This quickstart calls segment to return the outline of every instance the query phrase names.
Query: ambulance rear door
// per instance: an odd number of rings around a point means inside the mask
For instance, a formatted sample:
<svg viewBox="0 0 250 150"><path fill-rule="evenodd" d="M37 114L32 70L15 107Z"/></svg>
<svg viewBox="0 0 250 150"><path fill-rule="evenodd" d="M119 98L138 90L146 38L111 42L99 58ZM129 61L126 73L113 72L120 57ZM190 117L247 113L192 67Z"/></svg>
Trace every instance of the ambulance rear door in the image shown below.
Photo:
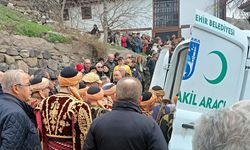
<svg viewBox="0 0 250 150"><path fill-rule="evenodd" d="M196 11L194 18L194 24L191 31L191 39L189 43L189 48L186 60L186 64L181 83L173 126L173 130L169 146L169 150L192 150L192 137L197 119L204 113L213 110L229 107L237 101L239 100L241 93L244 75L247 52L247 41L246 34L234 26L226 22L215 17L200 11ZM165 85L169 85L167 81Z"/></svg>

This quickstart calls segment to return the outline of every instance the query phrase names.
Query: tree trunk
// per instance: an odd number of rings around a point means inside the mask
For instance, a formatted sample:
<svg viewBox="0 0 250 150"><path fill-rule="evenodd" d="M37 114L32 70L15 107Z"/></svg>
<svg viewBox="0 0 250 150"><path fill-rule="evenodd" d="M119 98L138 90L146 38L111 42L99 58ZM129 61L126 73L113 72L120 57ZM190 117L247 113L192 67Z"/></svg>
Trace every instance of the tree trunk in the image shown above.
<svg viewBox="0 0 250 150"><path fill-rule="evenodd" d="M60 24L64 25L64 12L66 1L67 0L63 0L62 3L61 11L60 14L61 12L60 17Z"/></svg>
<svg viewBox="0 0 250 150"><path fill-rule="evenodd" d="M107 0L103 0L103 11L104 9L103 16L103 24L104 38L104 43L107 43L108 39L108 22L107 17L108 13L107 8Z"/></svg>

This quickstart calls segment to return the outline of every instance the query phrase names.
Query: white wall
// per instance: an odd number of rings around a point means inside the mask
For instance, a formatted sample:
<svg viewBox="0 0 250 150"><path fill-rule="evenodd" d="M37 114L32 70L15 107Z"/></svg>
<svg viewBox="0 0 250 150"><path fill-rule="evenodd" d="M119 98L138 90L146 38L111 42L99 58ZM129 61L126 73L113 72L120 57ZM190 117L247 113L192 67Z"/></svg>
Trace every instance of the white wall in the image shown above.
<svg viewBox="0 0 250 150"><path fill-rule="evenodd" d="M216 14L215 13L214 11L216 6L214 5L215 1L216 0L180 0L180 26L183 25L192 25L192 24L194 21L195 10L198 9L208 13L212 15ZM189 38L190 34L190 28L186 28L181 30L181 33L184 38Z"/></svg>
<svg viewBox="0 0 250 150"><path fill-rule="evenodd" d="M113 3L109 4L108 10L109 10L109 18L114 15L114 17L115 17L122 14L120 13L123 12L129 9L131 9L132 13L130 14L135 14L137 15L126 16L128 15L123 15L123 16L120 21L119 21L113 25L116 29L123 29L148 28L152 28L153 24L153 10L152 1L154 0L125 0L120 3L116 3L116 4ZM102 4L96 4L92 6L92 19L86 19L84 21L81 17L81 8L79 7L71 8L69 9L70 17L70 21L67 21L66 24L72 27L80 29L86 31L91 31L93 27L94 24L97 24L99 29L102 30L102 27L100 21L100 15L103 11L103 7ZM116 8L118 8L115 14L113 13Z"/></svg>
<svg viewBox="0 0 250 150"><path fill-rule="evenodd" d="M123 9L129 8L133 10L138 12L137 14L129 17L122 17L122 21L118 21L123 25L114 24L116 30L123 29L149 28L153 28L153 0L123 0L123 4L119 8L116 14L118 16ZM194 20L195 9L201 10L213 15L216 13L214 11L216 6L213 4L218 0L180 0L180 25L191 25ZM81 17L81 7L69 8L70 17L70 21L66 22L69 26L83 30L88 32L92 30L94 24L97 24L99 29L102 30L102 27L100 21L100 15L103 11L103 8L102 4L97 4L92 6L92 19L87 19L83 20ZM190 34L190 28L181 29L181 33L184 38L188 38ZM118 7L114 7L114 3L109 4L109 16L113 15L113 9ZM140 33L145 33L152 36L152 30L147 31L143 31Z"/></svg>

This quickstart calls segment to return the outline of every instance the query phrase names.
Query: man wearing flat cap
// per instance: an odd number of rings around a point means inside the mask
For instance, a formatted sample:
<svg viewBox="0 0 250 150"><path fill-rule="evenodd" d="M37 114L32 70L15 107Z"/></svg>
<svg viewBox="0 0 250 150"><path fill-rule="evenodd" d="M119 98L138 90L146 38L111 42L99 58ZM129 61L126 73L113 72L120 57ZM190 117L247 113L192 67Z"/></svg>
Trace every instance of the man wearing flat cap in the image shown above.
<svg viewBox="0 0 250 150"><path fill-rule="evenodd" d="M82 78L82 73L77 71L74 67L65 67L61 72L58 78L60 89L59 93L51 96L48 98L42 101L41 108L41 113L43 140L43 147L45 150L50 149L71 150L75 150L82 149L82 144L85 138L89 127L92 121L91 112L89 107L86 103L81 100L81 97L78 91L79 83Z"/></svg>

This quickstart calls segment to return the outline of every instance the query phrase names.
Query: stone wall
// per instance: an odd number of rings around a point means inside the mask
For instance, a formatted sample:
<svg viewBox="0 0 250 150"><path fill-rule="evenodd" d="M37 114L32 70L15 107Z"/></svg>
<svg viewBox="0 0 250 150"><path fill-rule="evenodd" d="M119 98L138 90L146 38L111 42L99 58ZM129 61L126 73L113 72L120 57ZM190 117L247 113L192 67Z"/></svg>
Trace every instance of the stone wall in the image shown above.
<svg viewBox="0 0 250 150"><path fill-rule="evenodd" d="M93 49L89 46L85 44L77 42L73 42L72 44L62 44L60 43L56 44L50 43L40 38L33 38L14 35L0 34L0 71L6 71L12 69L21 69L30 74L33 74L37 69L41 68L46 69L53 75L58 75L63 66L67 66L71 65L73 66L77 63L82 63L85 58L91 58Z"/></svg>

